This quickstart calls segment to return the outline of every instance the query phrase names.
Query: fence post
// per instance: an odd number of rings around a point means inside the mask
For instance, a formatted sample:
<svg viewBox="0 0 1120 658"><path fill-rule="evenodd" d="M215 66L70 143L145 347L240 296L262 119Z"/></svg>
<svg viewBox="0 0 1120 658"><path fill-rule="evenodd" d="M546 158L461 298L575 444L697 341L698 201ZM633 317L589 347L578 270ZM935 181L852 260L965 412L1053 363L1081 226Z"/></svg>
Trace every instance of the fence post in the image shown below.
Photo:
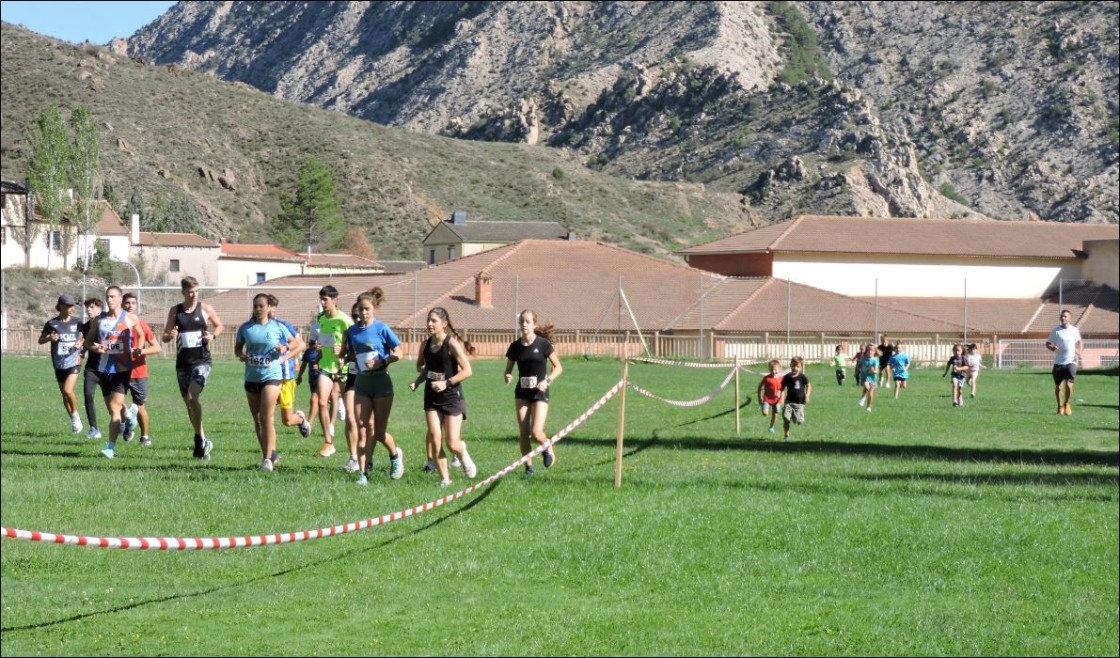
<svg viewBox="0 0 1120 658"><path fill-rule="evenodd" d="M628 359L624 363L622 378L622 387L620 391L616 447L615 481L614 485L616 489L621 488L622 480L622 467L625 417L626 390L628 386Z"/></svg>
<svg viewBox="0 0 1120 658"><path fill-rule="evenodd" d="M740 390L740 361L738 356L736 356L735 361L735 428L737 437L741 432L741 426L740 409L741 405Z"/></svg>

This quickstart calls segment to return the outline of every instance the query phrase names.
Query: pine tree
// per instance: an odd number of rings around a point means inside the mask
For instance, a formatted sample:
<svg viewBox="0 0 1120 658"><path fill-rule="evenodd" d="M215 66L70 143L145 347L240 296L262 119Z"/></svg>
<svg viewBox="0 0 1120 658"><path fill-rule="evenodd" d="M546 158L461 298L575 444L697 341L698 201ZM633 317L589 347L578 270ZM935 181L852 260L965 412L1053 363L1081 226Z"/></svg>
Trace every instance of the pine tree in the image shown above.
<svg viewBox="0 0 1120 658"><path fill-rule="evenodd" d="M271 222L269 234L278 244L300 252L310 248L317 250L328 250L336 248L344 242L347 226L340 211L340 203L336 193L336 187L333 172L312 155L300 168L295 195L281 199L281 213Z"/></svg>

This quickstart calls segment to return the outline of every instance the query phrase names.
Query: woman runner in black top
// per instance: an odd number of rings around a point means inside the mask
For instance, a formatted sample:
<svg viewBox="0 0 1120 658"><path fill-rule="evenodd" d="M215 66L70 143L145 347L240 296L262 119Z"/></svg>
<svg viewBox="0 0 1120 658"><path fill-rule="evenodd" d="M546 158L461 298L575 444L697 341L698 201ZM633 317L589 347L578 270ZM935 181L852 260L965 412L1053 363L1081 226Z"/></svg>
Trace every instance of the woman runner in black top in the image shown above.
<svg viewBox="0 0 1120 658"><path fill-rule="evenodd" d="M424 403L429 435L441 480L440 486L449 486L451 482L443 442L445 437L448 449L460 459L465 475L469 478L475 477L477 469L470 456L465 442L461 440L461 426L466 417L466 407L460 383L472 375L468 354L473 354L475 350L470 343L460 338L451 323L446 310L437 306L428 314L427 325L430 337L421 344L417 364L421 377L410 385L413 391L421 379L425 381Z"/></svg>
<svg viewBox="0 0 1120 658"><path fill-rule="evenodd" d="M78 411L77 400L74 389L79 374L84 338L79 331L81 323L74 311L77 302L73 296L66 294L59 296L56 306L58 315L45 323L38 344L50 343L50 351L57 384L62 395L62 400L71 425L71 432L75 434L80 433L83 428Z"/></svg>
<svg viewBox="0 0 1120 658"><path fill-rule="evenodd" d="M513 381L512 370L515 362L518 368L518 379L514 397L519 430L520 449L523 456L532 451L530 438L543 446L547 439L544 429L547 418L550 386L562 373L563 369L551 342L554 326L550 324L539 326L536 311L525 309L519 316L521 338L511 343L506 353L507 362L504 377L507 385ZM555 461L555 451L550 448L541 455L546 468L551 467ZM534 475L531 459L525 463L525 475ZM547 371L551 363L551 374Z"/></svg>

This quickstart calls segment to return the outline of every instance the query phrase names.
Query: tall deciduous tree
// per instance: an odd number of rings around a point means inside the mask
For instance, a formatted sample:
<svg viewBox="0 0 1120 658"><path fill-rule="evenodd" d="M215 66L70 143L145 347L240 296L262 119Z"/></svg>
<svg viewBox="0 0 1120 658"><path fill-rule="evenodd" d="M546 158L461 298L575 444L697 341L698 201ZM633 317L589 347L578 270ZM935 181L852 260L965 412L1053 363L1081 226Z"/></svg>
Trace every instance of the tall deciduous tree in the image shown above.
<svg viewBox="0 0 1120 658"><path fill-rule="evenodd" d="M281 200L281 213L271 222L269 234L277 243L294 250L301 251L310 248L319 250L336 248L344 242L347 226L342 216L333 173L328 167L312 156L300 168L295 194Z"/></svg>
<svg viewBox="0 0 1120 658"><path fill-rule="evenodd" d="M57 106L51 105L38 119L29 137L31 154L28 171L29 184L35 199L34 207L47 221L49 229L47 240L48 249L47 266L50 267L51 255L56 246L54 238L56 230L61 237L61 222L70 203L69 198L64 198L70 173L70 143L61 112ZM30 225L33 221L33 216L26 219Z"/></svg>
<svg viewBox="0 0 1120 658"><path fill-rule="evenodd" d="M88 266L87 262L92 254L91 246L96 234L96 227L100 219L99 197L104 188L100 163L100 154L99 131L89 107L81 106L72 111L70 118L71 142L69 163L70 167L69 175L74 192L72 218L79 230L80 240L80 254L83 270Z"/></svg>

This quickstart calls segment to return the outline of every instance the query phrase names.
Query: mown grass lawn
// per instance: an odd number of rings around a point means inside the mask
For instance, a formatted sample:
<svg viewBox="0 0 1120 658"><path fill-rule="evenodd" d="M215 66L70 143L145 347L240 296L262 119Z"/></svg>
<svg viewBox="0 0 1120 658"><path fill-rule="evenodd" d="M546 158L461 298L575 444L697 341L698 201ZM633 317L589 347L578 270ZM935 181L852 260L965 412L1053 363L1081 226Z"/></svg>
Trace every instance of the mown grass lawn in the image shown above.
<svg viewBox="0 0 1120 658"><path fill-rule="evenodd" d="M624 486L612 487L618 404L612 401L558 445L558 465L529 479L516 472L473 496L385 526L338 537L272 547L180 552L105 550L4 539L0 556L3 655L338 655L570 655L850 655L1118 655L1118 589L1118 378L1116 372L1079 375L1074 417L1055 416L1048 372L985 370L977 399L955 409L939 369L920 369L898 403L882 397L871 414L857 407L854 386L837 387L828 368L811 367L814 388L806 425L795 429L791 443L775 440L753 403L756 376L743 375L742 433L736 437L731 388L707 405L682 409L627 392ZM237 362L219 362L204 395L208 433L216 443L211 463L190 459L191 435L169 360L155 362L152 378L153 447L121 442L113 462L98 455L101 443L70 435L47 359L4 357L0 410L3 526L94 536L237 536L320 528L410 508L443 495L434 475L423 473L422 397L408 392L409 362L394 367L398 393L390 429L406 452L407 475L392 483L383 449L375 456L380 472L365 489L340 470L344 453L325 460L314 455L321 441L281 429L282 463L274 474L261 473ZM469 406L464 435L484 477L517 459L512 391L501 384L502 363L479 361L465 387ZM553 433L588 408L621 377L618 362L569 359L555 391L548 429ZM729 371L631 364L631 380L668 399L693 400L711 391Z"/></svg>

